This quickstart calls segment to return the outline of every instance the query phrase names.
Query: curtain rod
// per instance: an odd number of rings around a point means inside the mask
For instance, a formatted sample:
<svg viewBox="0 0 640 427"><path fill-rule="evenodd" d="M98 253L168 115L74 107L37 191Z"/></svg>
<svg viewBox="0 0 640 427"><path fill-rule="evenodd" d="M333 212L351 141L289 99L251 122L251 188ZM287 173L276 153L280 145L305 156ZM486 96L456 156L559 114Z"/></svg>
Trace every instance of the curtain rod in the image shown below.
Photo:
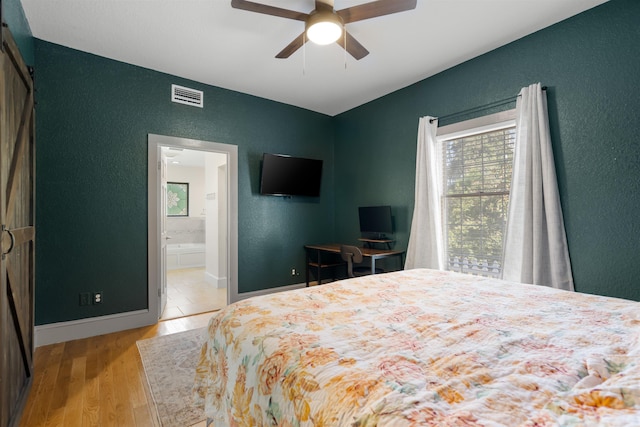
<svg viewBox="0 0 640 427"><path fill-rule="evenodd" d="M433 118L428 121L432 124L434 120L438 120L447 119L453 117L487 109L491 108L496 107L510 103L516 100L520 95L517 95L497 101L496 101L483 105L475 107L465 110L434 118ZM545 92L548 88L544 85L541 89Z"/></svg>

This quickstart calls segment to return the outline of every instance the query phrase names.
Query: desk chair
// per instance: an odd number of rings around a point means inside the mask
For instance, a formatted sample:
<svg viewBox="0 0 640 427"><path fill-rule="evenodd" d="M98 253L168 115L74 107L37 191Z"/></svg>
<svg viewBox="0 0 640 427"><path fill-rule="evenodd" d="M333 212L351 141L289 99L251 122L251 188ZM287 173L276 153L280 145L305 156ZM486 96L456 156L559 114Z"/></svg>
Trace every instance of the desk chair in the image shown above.
<svg viewBox="0 0 640 427"><path fill-rule="evenodd" d="M363 255L359 247L348 245L341 245L341 256L344 261L347 262L347 271L349 277L356 277L371 274L371 268L366 266L354 266L354 264L359 264L363 262ZM381 268L376 268L375 271L376 274L384 272Z"/></svg>

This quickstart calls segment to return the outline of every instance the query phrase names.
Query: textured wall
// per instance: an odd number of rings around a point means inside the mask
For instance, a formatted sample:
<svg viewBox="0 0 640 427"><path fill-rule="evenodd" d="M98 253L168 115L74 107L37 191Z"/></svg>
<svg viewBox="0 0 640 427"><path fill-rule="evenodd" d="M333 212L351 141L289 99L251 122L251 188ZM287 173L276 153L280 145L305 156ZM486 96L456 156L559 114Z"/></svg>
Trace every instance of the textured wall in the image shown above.
<svg viewBox="0 0 640 427"><path fill-rule="evenodd" d="M425 115L442 116L515 96L521 88L535 82L548 86L550 122L561 197L576 288L580 291L640 300L637 260L640 231L638 216L640 209L640 86L636 82L640 73L640 3L636 0L614 0L399 91L336 117L336 197L337 237L342 240L355 239L357 227L356 207L365 204L391 204L395 210L398 245L406 248L413 208L415 158L418 118Z"/></svg>
<svg viewBox="0 0 640 427"><path fill-rule="evenodd" d="M639 130L640 90L634 81L639 75L640 3L635 0L613 0L599 7L334 118L234 92L195 83L35 40L37 103L37 258L36 323L42 324L146 308L147 289L146 253L147 235L147 133L164 134L239 145L239 292L246 292L300 281L289 276L290 267L304 269L304 243L338 240L352 241L357 238L357 206L388 203L394 207L398 246L406 248L413 205L416 133L420 115L445 115L513 96L524 86L539 81L547 85L554 150L576 285L579 291L640 299L635 259L640 235L636 220L640 205L638 190L640 158ZM322 196L318 199L284 199L257 195L261 152L284 153L325 159ZM171 82L205 90L205 108L201 110L167 102ZM103 290L106 298L102 306L78 307L78 292Z"/></svg>
<svg viewBox="0 0 640 427"><path fill-rule="evenodd" d="M239 293L300 282L300 277L290 277L290 267L304 268L304 244L333 236L333 130L330 117L239 93L208 86L36 40L37 162L37 217L36 324L43 324L147 308L147 134L153 133L238 145L239 231ZM325 160L321 197L284 199L258 195L260 161L263 151L317 158ZM205 107L201 109L169 102L172 82L204 91ZM103 305L79 307L78 293L104 291Z"/></svg>

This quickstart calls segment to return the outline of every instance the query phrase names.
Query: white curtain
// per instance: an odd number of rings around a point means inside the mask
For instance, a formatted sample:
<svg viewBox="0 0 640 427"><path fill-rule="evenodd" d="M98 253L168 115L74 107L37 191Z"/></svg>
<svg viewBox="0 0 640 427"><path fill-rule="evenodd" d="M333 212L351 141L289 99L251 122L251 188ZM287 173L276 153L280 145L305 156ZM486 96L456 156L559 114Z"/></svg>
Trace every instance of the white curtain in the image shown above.
<svg viewBox="0 0 640 427"><path fill-rule="evenodd" d="M405 265L405 269L420 268L427 268L443 270L443 247L440 197L442 184L440 171L442 163L436 144L436 135L438 124L437 119L429 116L420 118L417 143L415 194L415 202Z"/></svg>
<svg viewBox="0 0 640 427"><path fill-rule="evenodd" d="M543 285L566 290L574 290L567 242L559 196L548 122L547 101L539 83L523 88L520 93L516 105L516 136L512 182L510 193L509 210L504 242L503 279L526 283Z"/></svg>

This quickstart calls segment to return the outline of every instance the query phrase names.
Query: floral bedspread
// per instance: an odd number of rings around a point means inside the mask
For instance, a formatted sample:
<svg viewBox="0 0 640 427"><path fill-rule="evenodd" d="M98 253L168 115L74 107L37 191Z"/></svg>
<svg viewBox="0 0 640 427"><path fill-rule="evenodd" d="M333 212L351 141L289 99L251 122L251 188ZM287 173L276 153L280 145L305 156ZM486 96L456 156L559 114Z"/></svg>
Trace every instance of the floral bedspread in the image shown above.
<svg viewBox="0 0 640 427"><path fill-rule="evenodd" d="M448 272L425 270L411 270L359 278L249 299L228 306L211 319L197 368L194 393L215 427L240 426L484 426L640 426L640 302L570 292Z"/></svg>

